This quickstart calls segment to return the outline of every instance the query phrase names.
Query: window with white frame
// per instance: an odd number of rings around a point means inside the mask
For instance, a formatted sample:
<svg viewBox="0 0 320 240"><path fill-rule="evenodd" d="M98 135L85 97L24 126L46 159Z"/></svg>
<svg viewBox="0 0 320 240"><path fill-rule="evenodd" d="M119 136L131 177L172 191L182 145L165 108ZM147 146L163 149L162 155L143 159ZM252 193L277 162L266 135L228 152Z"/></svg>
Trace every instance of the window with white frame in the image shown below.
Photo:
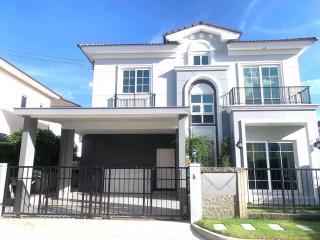
<svg viewBox="0 0 320 240"><path fill-rule="evenodd" d="M246 104L280 104L281 91L279 87L280 85L280 81L279 66L248 66L243 68L244 79L245 95L245 100Z"/></svg>
<svg viewBox="0 0 320 240"><path fill-rule="evenodd" d="M127 70L123 70L123 93L148 93L150 90L150 70L148 69L131 69Z"/></svg>
<svg viewBox="0 0 320 240"><path fill-rule="evenodd" d="M209 56L207 55L196 55L194 56L193 57L193 61L194 65L209 65Z"/></svg>
<svg viewBox="0 0 320 240"><path fill-rule="evenodd" d="M267 189L278 190L283 188L286 190L293 189L297 189L297 176L295 171L292 171L295 167L293 142L248 142L246 146L247 146L247 155L248 173L249 189Z"/></svg>
<svg viewBox="0 0 320 240"><path fill-rule="evenodd" d="M191 123L194 125L210 125L215 124L214 115L214 92L212 88L208 85L206 84L197 84L191 89L190 94L191 119Z"/></svg>

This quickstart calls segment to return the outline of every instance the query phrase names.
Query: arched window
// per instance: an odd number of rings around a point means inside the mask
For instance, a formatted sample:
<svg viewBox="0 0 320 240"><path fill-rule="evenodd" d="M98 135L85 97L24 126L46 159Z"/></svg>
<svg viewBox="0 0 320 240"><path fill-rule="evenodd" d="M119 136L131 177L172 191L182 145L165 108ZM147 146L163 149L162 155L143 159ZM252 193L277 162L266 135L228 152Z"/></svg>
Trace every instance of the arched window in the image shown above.
<svg viewBox="0 0 320 240"><path fill-rule="evenodd" d="M200 83L193 86L190 92L191 124L194 125L215 125L215 117L216 119L215 112L215 92L213 88L207 84L203 83Z"/></svg>

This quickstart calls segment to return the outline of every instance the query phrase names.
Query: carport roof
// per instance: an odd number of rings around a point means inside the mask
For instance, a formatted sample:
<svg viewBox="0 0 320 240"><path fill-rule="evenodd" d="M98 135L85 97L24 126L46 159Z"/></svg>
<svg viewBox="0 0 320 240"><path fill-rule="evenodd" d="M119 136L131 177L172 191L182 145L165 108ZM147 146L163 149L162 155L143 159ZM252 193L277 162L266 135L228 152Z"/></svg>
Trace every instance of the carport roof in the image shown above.
<svg viewBox="0 0 320 240"><path fill-rule="evenodd" d="M180 117L188 115L189 111L188 107L171 107L125 108L81 108L78 107L74 108L15 108L13 113L19 116L35 118L52 122L60 123L64 129L75 129L79 134L108 133L143 133L150 132L158 133L171 132L178 127L178 121Z"/></svg>
<svg viewBox="0 0 320 240"><path fill-rule="evenodd" d="M32 118L36 118L46 120L53 119L85 119L92 118L92 119L99 118L131 117L161 117L183 115L188 115L189 111L188 107L158 107L136 108L95 108L73 107L67 108L14 108L14 114L21 116L28 116Z"/></svg>

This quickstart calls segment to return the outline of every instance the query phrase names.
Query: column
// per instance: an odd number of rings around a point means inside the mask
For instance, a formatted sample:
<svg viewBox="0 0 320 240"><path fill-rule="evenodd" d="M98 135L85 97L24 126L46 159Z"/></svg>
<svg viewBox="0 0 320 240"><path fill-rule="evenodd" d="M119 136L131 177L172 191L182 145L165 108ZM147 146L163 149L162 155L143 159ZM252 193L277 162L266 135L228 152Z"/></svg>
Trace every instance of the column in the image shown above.
<svg viewBox="0 0 320 240"><path fill-rule="evenodd" d="M74 146L74 142L75 130L73 129L62 129L61 132L60 144L59 163L59 198L66 198L70 192L71 188L71 184L72 170L71 165L72 165Z"/></svg>
<svg viewBox="0 0 320 240"><path fill-rule="evenodd" d="M202 185L201 178L201 169L200 164L195 163L191 163L193 164L190 164L190 180L189 178L190 184L190 219L191 223L193 223L199 220L201 220L202 216L202 188L201 183Z"/></svg>
<svg viewBox="0 0 320 240"><path fill-rule="evenodd" d="M36 141L37 127L38 120L33 118L28 117L24 117L24 121L22 139L20 151L19 164L19 169L16 188L15 206L14 208L17 214L28 210L29 205L30 193L31 188L34 159Z"/></svg>

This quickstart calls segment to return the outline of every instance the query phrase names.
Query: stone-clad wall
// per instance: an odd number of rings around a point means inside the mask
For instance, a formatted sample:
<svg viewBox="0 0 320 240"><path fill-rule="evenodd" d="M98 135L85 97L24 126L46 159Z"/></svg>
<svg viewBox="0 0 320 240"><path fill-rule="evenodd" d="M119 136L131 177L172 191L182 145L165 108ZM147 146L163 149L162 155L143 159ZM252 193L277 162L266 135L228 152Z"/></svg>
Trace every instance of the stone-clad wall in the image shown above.
<svg viewBox="0 0 320 240"><path fill-rule="evenodd" d="M235 196L230 196L224 195L226 196L220 195L222 196L205 196L202 200L203 214L203 218L218 218L235 217L237 212L237 203L236 205L237 197Z"/></svg>
<svg viewBox="0 0 320 240"><path fill-rule="evenodd" d="M243 170L239 168L201 168L201 172L202 204L202 218L216 218L239 217L246 217L246 208L245 199L246 195L245 188L246 187L245 174Z"/></svg>

